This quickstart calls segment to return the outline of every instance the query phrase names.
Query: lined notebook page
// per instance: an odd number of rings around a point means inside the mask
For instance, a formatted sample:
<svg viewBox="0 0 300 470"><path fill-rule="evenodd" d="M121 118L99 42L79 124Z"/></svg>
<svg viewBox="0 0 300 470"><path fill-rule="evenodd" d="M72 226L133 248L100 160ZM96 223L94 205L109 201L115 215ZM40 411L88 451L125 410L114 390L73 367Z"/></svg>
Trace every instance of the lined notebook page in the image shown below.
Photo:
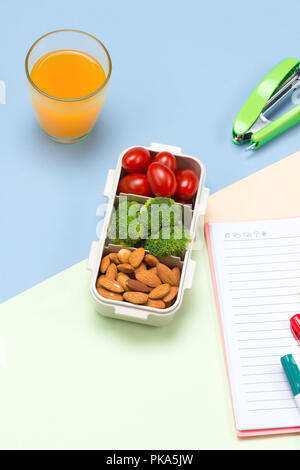
<svg viewBox="0 0 300 470"><path fill-rule="evenodd" d="M217 223L209 224L212 254L215 271L226 352L230 377L237 430L254 430L275 428L296 427L300 426L300 412L296 405L289 385L280 362L280 357L291 352L300 365L300 349L290 331L289 320L292 315L300 312L300 218L288 219L235 223Z"/></svg>

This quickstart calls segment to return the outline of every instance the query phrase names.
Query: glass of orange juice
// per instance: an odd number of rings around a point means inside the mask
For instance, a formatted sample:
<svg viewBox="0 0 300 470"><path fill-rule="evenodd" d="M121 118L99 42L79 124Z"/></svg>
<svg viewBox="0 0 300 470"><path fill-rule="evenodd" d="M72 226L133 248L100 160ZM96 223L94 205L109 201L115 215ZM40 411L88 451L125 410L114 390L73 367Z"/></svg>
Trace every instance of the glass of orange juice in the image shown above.
<svg viewBox="0 0 300 470"><path fill-rule="evenodd" d="M106 48L98 39L87 33L75 30L59 30L47 34L38 39L31 47L26 57L25 68L29 84L31 100L41 127L52 140L62 143L77 143L87 137L94 125L104 102L112 66L110 57Z"/></svg>

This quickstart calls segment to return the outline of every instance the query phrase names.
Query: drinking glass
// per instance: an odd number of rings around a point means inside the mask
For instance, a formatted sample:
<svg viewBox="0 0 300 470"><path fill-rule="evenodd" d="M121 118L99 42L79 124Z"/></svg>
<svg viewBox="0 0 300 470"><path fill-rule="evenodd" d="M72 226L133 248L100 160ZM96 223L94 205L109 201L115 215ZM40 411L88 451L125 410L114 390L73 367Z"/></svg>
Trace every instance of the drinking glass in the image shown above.
<svg viewBox="0 0 300 470"><path fill-rule="evenodd" d="M104 45L95 37L85 32L76 30L58 30L47 34L38 39L31 47L26 57L25 66L26 73L29 84L30 97L39 122L42 128L50 139L60 143L73 143L78 142L87 137L94 125L105 100L107 90L107 86L110 79L112 66L110 56ZM48 94L39 88L33 81L31 77L31 72L34 65L40 58L46 54L61 50L66 50L79 51L88 54L98 61L103 68L106 78L92 94L73 99L65 99L62 97L55 97Z"/></svg>

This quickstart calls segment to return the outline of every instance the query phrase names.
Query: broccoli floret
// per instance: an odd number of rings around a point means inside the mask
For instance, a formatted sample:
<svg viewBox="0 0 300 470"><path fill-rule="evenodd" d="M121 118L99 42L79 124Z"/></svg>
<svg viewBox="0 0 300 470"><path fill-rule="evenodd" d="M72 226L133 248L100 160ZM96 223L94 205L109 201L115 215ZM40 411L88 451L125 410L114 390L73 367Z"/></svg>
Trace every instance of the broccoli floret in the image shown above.
<svg viewBox="0 0 300 470"><path fill-rule="evenodd" d="M113 214L112 220L110 226L108 230L108 234L110 239L112 243L125 246L135 246L140 240L144 234L144 228L141 224L138 219L140 213L140 209L141 205L135 201L124 201L119 204L117 210Z"/></svg>
<svg viewBox="0 0 300 470"><path fill-rule="evenodd" d="M167 227L162 227L159 232L155 234L150 237L145 241L144 248L154 255L158 257L171 256L171 255L180 257L190 241L188 231L183 225L178 225L170 229Z"/></svg>
<svg viewBox="0 0 300 470"><path fill-rule="evenodd" d="M148 200L142 207L140 211L140 221L144 226L146 231L150 234L159 231L162 227L167 226L173 227L175 225L181 220L181 206L175 203L174 199L163 197L157 197Z"/></svg>

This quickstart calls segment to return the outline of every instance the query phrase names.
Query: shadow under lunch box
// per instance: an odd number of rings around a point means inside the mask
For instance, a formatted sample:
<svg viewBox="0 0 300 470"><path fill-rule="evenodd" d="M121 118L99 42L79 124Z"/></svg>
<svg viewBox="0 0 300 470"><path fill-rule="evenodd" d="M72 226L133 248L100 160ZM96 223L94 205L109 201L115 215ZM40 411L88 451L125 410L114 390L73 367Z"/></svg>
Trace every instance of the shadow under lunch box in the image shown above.
<svg viewBox="0 0 300 470"><path fill-rule="evenodd" d="M181 270L181 277L176 302L169 307L162 310L156 308L103 298L97 291L96 285L99 274L102 257L112 252L116 252L125 247L110 244L107 234L114 209L120 197L117 193L118 184L120 179L124 174L122 167L122 158L127 151L137 146L129 147L121 153L115 170L109 170L104 192L104 196L108 198L108 204L104 221L101 239L92 243L88 263L88 269L92 272L90 288L95 304L96 310L101 314L108 317L155 326L164 326L170 322L181 305L185 289L191 289L195 268L195 261L191 259L191 252L197 243L197 249L201 249L203 245L204 218L208 201L209 189L205 187L206 170L203 164L196 158L188 155L184 155L179 147L154 143L148 148L152 158L159 152L168 151L176 157L179 170L189 168L196 172L199 178L199 188L193 199L193 209L183 206L190 211L189 229L191 241L183 254L182 258L171 256L162 258L163 263L171 268L178 266ZM126 194L128 200L134 200L143 203L152 198L141 196ZM128 248L132 251L136 248Z"/></svg>

